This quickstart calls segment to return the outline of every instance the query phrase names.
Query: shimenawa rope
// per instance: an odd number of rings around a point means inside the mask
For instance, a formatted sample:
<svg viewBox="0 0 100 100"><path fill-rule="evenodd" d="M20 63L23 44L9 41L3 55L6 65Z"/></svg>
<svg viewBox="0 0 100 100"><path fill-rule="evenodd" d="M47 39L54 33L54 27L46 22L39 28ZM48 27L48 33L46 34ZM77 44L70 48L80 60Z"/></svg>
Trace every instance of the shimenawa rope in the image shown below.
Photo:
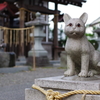
<svg viewBox="0 0 100 100"><path fill-rule="evenodd" d="M48 90L47 91L40 87L33 84L32 87L32 88L36 89L40 91L44 94L46 95L47 100L61 100L63 98L68 97L72 95L79 94L83 94L81 100L85 100L86 94L99 95L100 95L100 90L96 91L92 90L76 90L72 91L62 94L59 93L59 92L51 90L52 89Z"/></svg>

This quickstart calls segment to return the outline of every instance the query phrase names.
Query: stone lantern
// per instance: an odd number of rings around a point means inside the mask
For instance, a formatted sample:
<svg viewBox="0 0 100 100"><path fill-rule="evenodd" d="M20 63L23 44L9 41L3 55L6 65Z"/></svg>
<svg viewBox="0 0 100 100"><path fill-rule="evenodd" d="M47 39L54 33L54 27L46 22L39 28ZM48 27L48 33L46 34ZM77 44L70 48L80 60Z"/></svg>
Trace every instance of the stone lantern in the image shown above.
<svg viewBox="0 0 100 100"><path fill-rule="evenodd" d="M32 48L28 53L28 57L27 62L29 64L33 64L33 60L32 60L35 55L36 66L47 66L49 63L48 56L48 52L43 48L42 44L41 44L44 37L46 37L46 34L44 32L44 28L43 30L44 26L50 25L48 23L48 21L47 23L38 11L36 14L36 19L33 21L27 22L25 23L27 27L28 26L35 26L33 34L34 38L34 43L35 43Z"/></svg>

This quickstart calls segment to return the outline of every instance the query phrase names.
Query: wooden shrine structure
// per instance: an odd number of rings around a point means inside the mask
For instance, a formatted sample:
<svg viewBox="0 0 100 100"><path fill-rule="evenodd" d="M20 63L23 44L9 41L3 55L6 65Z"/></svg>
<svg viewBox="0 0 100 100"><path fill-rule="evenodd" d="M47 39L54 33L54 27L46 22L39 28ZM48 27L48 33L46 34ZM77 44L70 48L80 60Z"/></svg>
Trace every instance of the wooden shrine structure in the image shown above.
<svg viewBox="0 0 100 100"><path fill-rule="evenodd" d="M58 44L57 33L58 33L57 31L58 16L60 12L59 10L58 12L58 4L67 5L69 4L77 6L82 7L82 3L84 3L87 1L83 0L7 0L3 1L5 0L0 0L0 26L12 28L25 28L26 26L25 27L25 22L27 22L35 19L35 12L37 12L37 11L41 13L46 17L46 15L53 14L54 16L54 23L53 44L52 48L53 52L53 59L57 59L57 53L58 47L57 49ZM9 41L7 44L6 51L12 51L16 52L17 56L21 55L25 55L27 58L27 53L31 47L31 43L32 44L30 41L26 43L26 40L29 36L28 32L27 32L23 34L22 35L20 31L19 34L19 43L16 47L12 40L12 46L10 46ZM48 9L48 2L53 2L55 5L55 10L52 10ZM8 35L10 39L11 38L10 33L9 31ZM23 41L23 42L20 41L24 40ZM12 32L14 33L13 30ZM15 35L17 36L16 33ZM18 19L16 20L14 19ZM19 22L18 20L19 19Z"/></svg>

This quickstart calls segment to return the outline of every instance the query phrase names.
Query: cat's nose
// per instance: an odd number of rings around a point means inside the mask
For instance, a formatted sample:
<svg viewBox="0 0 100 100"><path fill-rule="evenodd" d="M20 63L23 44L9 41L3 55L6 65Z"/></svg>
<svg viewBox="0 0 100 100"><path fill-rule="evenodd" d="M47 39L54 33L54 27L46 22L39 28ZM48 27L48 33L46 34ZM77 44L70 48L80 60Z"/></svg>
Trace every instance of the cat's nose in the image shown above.
<svg viewBox="0 0 100 100"><path fill-rule="evenodd" d="M73 29L77 28L75 27L77 26L73 26Z"/></svg>

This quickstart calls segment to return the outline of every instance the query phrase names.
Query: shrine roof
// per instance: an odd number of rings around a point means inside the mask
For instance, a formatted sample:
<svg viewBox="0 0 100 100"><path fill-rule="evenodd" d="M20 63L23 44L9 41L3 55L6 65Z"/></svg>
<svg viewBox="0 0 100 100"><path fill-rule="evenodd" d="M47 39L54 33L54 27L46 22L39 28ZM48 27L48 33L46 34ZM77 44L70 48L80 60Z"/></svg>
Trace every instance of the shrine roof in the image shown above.
<svg viewBox="0 0 100 100"><path fill-rule="evenodd" d="M41 1L53 2L58 4L67 5L69 4L77 6L82 7L82 3L85 3L87 1L85 0L43 0Z"/></svg>

